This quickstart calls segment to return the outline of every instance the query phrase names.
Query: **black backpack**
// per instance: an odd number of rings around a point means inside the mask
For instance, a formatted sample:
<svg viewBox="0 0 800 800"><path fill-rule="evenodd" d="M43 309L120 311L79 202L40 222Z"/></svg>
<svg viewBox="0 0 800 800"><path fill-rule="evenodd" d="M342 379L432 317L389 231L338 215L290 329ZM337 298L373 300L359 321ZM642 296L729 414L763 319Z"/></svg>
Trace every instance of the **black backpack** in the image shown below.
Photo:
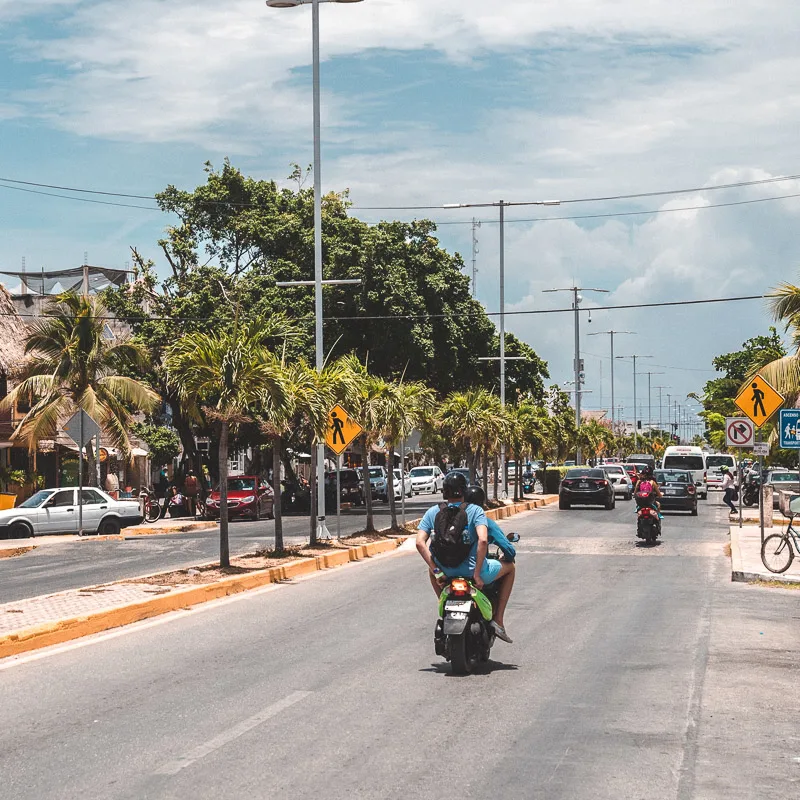
<svg viewBox="0 0 800 800"><path fill-rule="evenodd" d="M434 521L434 534L431 546L431 553L440 565L447 567L455 567L462 563L468 556L472 548L472 543L464 537L464 532L468 525L468 518L466 513L467 503L461 503L458 507L442 503Z"/></svg>

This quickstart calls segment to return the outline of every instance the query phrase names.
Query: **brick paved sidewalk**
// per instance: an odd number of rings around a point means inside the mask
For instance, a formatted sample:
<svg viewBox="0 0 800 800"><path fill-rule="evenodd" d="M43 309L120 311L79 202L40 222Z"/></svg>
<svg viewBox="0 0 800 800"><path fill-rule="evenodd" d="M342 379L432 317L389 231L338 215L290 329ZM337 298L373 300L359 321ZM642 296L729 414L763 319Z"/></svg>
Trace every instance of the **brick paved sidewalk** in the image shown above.
<svg viewBox="0 0 800 800"><path fill-rule="evenodd" d="M148 600L156 596L166 594L180 587L162 586L144 583L121 583L106 586L75 590L12 602L0 605L0 637L26 629L105 611Z"/></svg>

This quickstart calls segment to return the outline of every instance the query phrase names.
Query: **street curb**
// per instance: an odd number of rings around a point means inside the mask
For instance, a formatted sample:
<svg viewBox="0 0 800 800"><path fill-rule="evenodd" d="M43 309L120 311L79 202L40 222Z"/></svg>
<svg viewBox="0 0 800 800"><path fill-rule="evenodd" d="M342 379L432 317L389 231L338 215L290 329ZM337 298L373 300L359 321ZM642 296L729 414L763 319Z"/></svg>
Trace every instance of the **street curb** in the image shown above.
<svg viewBox="0 0 800 800"><path fill-rule="evenodd" d="M341 551L301 560L244 575L231 576L209 584L187 587L141 602L99 611L89 615L65 619L17 631L0 638L0 659L73 640L213 600L331 568L396 550L404 539L399 538L353 546ZM116 583L131 583L129 580Z"/></svg>

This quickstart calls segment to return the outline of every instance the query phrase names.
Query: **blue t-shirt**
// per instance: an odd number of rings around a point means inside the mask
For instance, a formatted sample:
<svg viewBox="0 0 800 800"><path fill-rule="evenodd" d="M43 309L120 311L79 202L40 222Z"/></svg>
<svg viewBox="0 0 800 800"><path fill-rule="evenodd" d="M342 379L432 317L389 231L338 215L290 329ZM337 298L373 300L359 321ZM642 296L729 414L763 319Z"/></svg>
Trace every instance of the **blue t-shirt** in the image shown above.
<svg viewBox="0 0 800 800"><path fill-rule="evenodd" d="M468 525L464 532L464 541L471 543L470 553L463 563L453 568L440 566L448 577L453 577L472 574L475 568L478 542L477 525L488 526L488 521L483 508L474 504L468 504L465 510L467 517ZM438 504L433 506L425 513L418 527L430 535L434 533L434 520L440 509ZM461 503L452 503L450 505L457 506Z"/></svg>

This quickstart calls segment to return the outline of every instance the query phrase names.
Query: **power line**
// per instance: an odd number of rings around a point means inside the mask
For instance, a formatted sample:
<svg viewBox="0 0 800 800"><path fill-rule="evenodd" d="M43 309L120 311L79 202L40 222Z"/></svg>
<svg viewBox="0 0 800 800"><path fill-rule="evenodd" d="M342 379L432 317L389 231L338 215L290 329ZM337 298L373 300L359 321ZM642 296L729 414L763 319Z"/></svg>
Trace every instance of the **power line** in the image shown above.
<svg viewBox="0 0 800 800"><path fill-rule="evenodd" d="M20 186L13 186L0 183L0 188L33 194L47 196L81 202L95 204L128 208L134 208L152 211L160 211L160 208L132 204L109 201L105 201L91 198L77 197L32 189L24 188Z"/></svg>

